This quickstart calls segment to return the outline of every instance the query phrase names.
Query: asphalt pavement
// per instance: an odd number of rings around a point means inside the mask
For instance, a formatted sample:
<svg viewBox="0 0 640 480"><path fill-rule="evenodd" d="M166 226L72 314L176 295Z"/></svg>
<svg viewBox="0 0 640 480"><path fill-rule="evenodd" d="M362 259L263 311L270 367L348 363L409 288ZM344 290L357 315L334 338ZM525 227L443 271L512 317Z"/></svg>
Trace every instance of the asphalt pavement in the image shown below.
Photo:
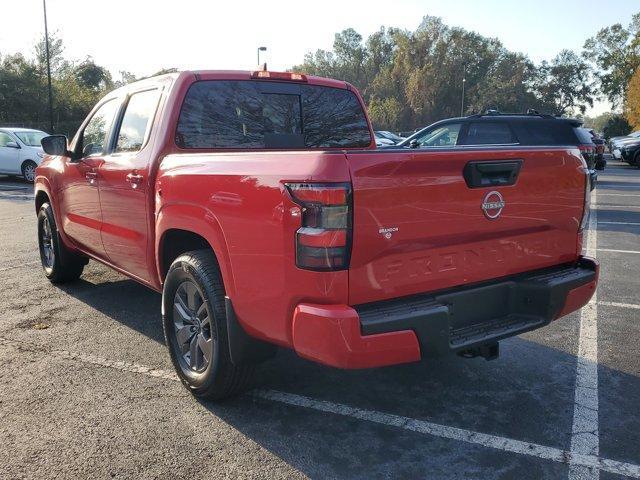
<svg viewBox="0 0 640 480"><path fill-rule="evenodd" d="M196 400L176 381L162 337L159 295L92 260L79 282L63 286L52 286L42 274L37 251L35 212L31 185L0 176L0 478L258 478L555 479L640 479L640 170L612 160L600 175L585 249L602 263L598 296L583 309L540 330L501 342L501 358L491 361L453 357L366 371L344 371L318 366L284 350L258 368L252 392L219 405Z"/></svg>

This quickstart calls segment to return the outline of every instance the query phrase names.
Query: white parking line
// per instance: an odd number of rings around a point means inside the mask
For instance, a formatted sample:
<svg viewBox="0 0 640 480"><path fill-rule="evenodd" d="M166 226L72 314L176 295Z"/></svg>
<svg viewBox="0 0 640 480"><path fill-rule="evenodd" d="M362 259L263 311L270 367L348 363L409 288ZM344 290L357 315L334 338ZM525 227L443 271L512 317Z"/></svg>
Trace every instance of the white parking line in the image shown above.
<svg viewBox="0 0 640 480"><path fill-rule="evenodd" d="M0 191L7 191L20 190L24 191L31 192L33 191L33 187L13 185L4 185L0 186Z"/></svg>
<svg viewBox="0 0 640 480"><path fill-rule="evenodd" d="M632 197L640 197L640 194L631 194L611 193L607 193L603 191L604 192L599 192L598 195L603 196L613 196Z"/></svg>
<svg viewBox="0 0 640 480"><path fill-rule="evenodd" d="M602 205L598 205L599 209L604 210L602 209L611 208L623 208L640 209L640 206L628 205L618 205L600 204Z"/></svg>
<svg viewBox="0 0 640 480"><path fill-rule="evenodd" d="M45 346L21 341L14 340L0 336L0 344L18 349L36 352L41 352L56 357L69 360L73 360L127 372L140 374L174 381L178 381L177 375L172 371L157 369L139 364L120 361L113 361L93 355L85 354L78 354L65 350L51 349Z"/></svg>
<svg viewBox="0 0 640 480"><path fill-rule="evenodd" d="M0 272L2 272L27 266L31 266L36 265L42 263L39 261L33 261L29 262L26 262L19 265L10 266L8 267L4 267L0 268Z"/></svg>
<svg viewBox="0 0 640 480"><path fill-rule="evenodd" d="M254 390L247 395L262 399L333 414L345 416L441 438L455 440L508 452L525 455L594 470L602 470L616 474L640 479L640 465L616 461L592 455L584 455L538 444L434 423L422 420L353 407L294 394L270 390ZM172 371L153 368L135 363L110 360L93 355L75 353L65 350L53 350L45 346L11 339L0 336L0 345L23 350L45 353L58 358L86 363L130 373L139 374L172 381L178 381L177 375Z"/></svg>
<svg viewBox="0 0 640 480"><path fill-rule="evenodd" d="M35 197L31 194L14 194L6 192L0 192L0 199L12 199L27 200L31 200Z"/></svg>
<svg viewBox="0 0 640 480"><path fill-rule="evenodd" d="M636 304L621 303L617 302L599 301L601 302L598 302L600 305L617 307L621 308L636 309L640 309L640 305Z"/></svg>
<svg viewBox="0 0 640 480"><path fill-rule="evenodd" d="M255 390L251 394L256 397L291 405L354 418L393 427L400 428L423 434L465 442L499 450L535 457L561 463L568 463L571 468L579 468L589 472L598 472L602 470L612 473L640 479L640 465L622 462L601 458L595 455L587 455L532 443L443 425L421 420L352 407L293 394L269 390Z"/></svg>
<svg viewBox="0 0 640 480"><path fill-rule="evenodd" d="M611 249L603 248L598 248L597 251L602 252L622 253L635 254L640 254L640 251L628 250Z"/></svg>
<svg viewBox="0 0 640 480"><path fill-rule="evenodd" d="M571 445L570 449L572 454L599 456L598 388L598 369L597 290L588 304L582 308L580 315L580 328L577 360ZM597 249L597 208L591 210L587 232L586 251L587 255L594 257ZM578 464L570 465L568 479L573 480L599 479L599 470ZM591 198L591 205L597 206L597 194L593 190Z"/></svg>
<svg viewBox="0 0 640 480"><path fill-rule="evenodd" d="M622 225L633 225L635 226L640 225L640 222L629 222L609 221L599 221L598 224L603 224Z"/></svg>

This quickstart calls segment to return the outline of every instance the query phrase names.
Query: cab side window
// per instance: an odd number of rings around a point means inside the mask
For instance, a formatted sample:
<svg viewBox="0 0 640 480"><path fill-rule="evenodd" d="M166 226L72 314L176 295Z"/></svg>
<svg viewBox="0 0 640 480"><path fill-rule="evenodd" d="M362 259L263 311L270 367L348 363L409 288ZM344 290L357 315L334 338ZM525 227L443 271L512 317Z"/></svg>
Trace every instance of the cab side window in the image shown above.
<svg viewBox="0 0 640 480"><path fill-rule="evenodd" d="M424 133L423 135L416 138L419 148L455 146L458 142L459 135L462 124L460 123L450 123L452 124L443 125L430 130Z"/></svg>
<svg viewBox="0 0 640 480"><path fill-rule="evenodd" d="M138 152L144 145L148 136L159 98L159 91L154 89L133 94L128 101L126 108L117 137L116 152Z"/></svg>
<svg viewBox="0 0 640 480"><path fill-rule="evenodd" d="M107 139L107 135L111 128L119 103L114 99L106 102L97 110L85 128L81 136L79 145L82 150L82 158L102 155L104 151Z"/></svg>

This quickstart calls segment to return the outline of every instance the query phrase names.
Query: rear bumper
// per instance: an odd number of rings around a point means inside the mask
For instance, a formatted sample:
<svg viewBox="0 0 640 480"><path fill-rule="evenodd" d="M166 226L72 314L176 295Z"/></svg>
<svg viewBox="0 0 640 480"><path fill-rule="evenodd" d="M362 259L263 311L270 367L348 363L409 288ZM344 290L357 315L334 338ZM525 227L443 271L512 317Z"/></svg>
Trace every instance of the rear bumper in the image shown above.
<svg viewBox="0 0 640 480"><path fill-rule="evenodd" d="M468 350L547 325L553 320L579 309L589 301L596 289L599 267L596 261L583 256L577 264L523 274L476 286L458 288L434 294L426 294L357 306L300 304L295 309L293 321L293 344L296 351L302 357L339 368L368 368L417 361L424 357L440 356L453 352Z"/></svg>

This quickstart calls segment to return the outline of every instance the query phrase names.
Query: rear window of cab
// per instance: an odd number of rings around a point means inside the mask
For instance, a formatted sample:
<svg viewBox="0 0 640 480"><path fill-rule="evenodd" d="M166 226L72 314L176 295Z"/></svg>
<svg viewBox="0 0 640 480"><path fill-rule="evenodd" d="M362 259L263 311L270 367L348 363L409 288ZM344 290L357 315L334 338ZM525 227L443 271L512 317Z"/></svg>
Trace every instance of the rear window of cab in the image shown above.
<svg viewBox="0 0 640 480"><path fill-rule="evenodd" d="M322 86L280 82L211 80L194 82L189 89L182 105L175 136L177 146L184 149L258 149L343 148L361 148L369 146L371 142L369 127L362 107L355 94L349 90Z"/></svg>

